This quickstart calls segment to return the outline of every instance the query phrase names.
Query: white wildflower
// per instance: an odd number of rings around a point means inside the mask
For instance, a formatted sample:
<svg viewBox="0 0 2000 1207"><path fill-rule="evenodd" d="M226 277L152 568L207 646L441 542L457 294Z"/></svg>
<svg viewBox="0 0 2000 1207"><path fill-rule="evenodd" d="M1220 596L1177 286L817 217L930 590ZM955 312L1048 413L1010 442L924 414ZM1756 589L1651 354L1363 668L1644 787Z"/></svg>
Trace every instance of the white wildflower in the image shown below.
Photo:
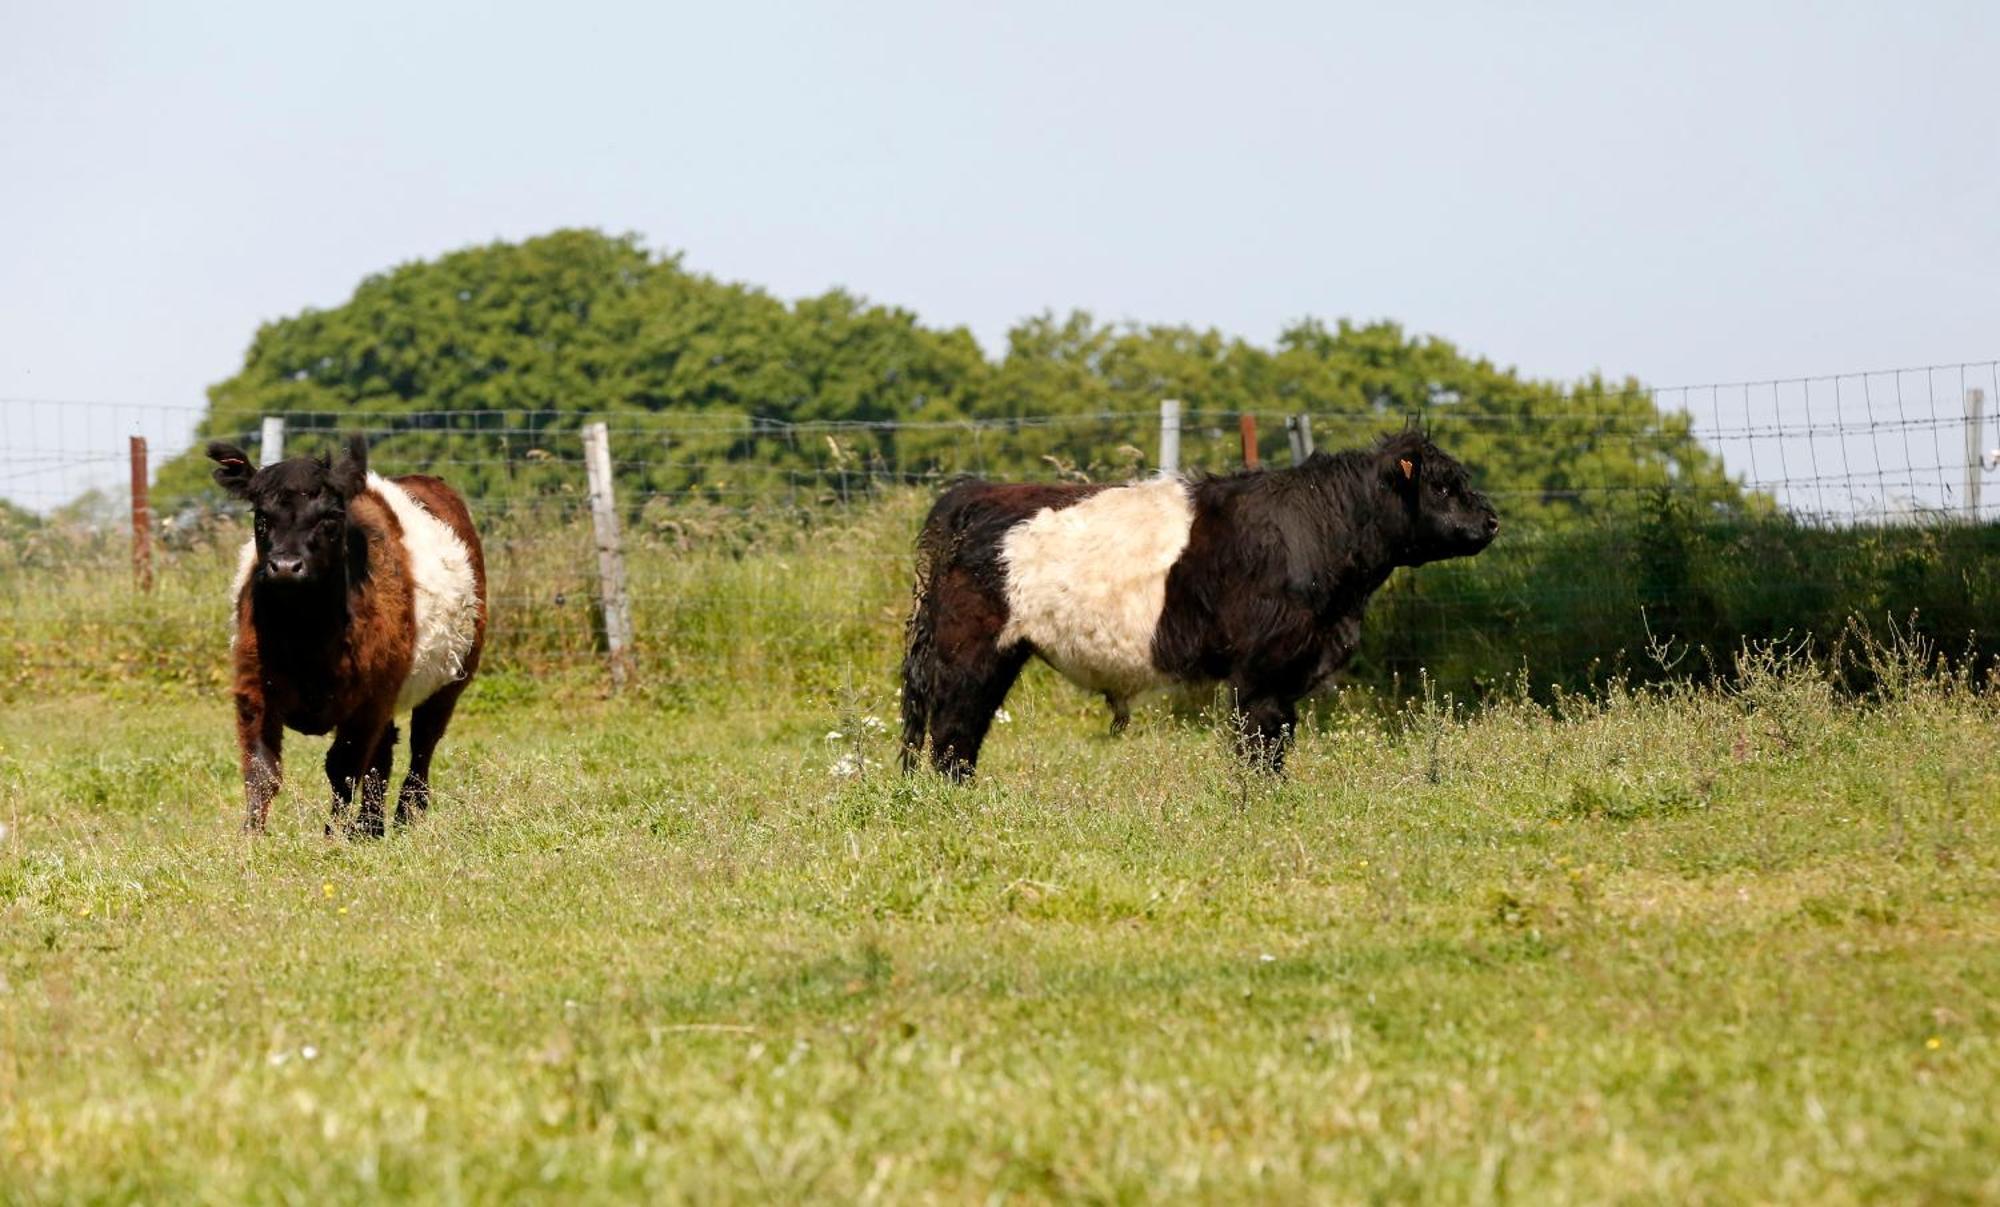
<svg viewBox="0 0 2000 1207"><path fill-rule="evenodd" d="M828 742L835 742L843 740L845 736L842 732L836 730L828 732L825 736L824 740Z"/></svg>
<svg viewBox="0 0 2000 1207"><path fill-rule="evenodd" d="M1000 724L1009 724L1013 719L1010 712L1004 708L1000 708L995 711L993 718L994 722Z"/></svg>

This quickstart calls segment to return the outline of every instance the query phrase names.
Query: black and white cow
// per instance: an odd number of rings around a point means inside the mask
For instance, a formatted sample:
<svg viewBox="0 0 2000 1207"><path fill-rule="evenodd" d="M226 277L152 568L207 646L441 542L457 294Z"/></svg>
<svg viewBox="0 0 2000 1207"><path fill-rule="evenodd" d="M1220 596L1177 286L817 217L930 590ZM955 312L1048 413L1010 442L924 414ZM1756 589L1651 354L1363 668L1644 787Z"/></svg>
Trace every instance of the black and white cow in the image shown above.
<svg viewBox="0 0 2000 1207"><path fill-rule="evenodd" d="M1367 449L1314 455L1296 467L1190 479L1163 476L1125 485L961 483L938 498L918 539L917 575L902 672L903 763L912 768L929 739L933 767L956 780L971 776L992 719L1029 657L1037 655L1072 682L1105 695L1120 729L1134 694L1173 683L1227 683L1245 728L1246 756L1279 771L1301 699L1322 686L1354 655L1366 602L1395 568L1478 553L1496 536L1500 520L1460 465L1419 432L1406 430Z"/></svg>

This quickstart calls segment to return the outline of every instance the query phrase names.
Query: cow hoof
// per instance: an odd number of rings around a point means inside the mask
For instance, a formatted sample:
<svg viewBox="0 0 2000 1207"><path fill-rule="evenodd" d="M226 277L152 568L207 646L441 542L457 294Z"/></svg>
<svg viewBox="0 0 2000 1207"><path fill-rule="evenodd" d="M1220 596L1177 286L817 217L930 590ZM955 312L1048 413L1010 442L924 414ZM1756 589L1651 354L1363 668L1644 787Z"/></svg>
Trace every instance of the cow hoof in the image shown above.
<svg viewBox="0 0 2000 1207"><path fill-rule="evenodd" d="M429 801L427 797L414 794L399 797L394 815L394 822L399 827L405 826L422 818L427 814Z"/></svg>
<svg viewBox="0 0 2000 1207"><path fill-rule="evenodd" d="M342 839L350 841L361 839L379 839L385 836L385 830L379 819L372 824L365 819L351 823L327 823L323 833L328 840Z"/></svg>

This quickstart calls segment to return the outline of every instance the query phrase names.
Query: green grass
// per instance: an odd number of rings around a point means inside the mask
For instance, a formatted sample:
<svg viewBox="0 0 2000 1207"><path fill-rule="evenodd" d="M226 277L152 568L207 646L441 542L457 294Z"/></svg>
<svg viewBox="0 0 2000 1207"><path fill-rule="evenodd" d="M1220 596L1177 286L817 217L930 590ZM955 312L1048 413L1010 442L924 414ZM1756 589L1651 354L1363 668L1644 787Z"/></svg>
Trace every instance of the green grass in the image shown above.
<svg viewBox="0 0 2000 1207"><path fill-rule="evenodd" d="M887 665L862 667L854 690L602 702L580 686L501 674L475 687L440 756L440 804L428 821L376 844L323 839L318 742L297 739L269 837L242 838L226 702L209 692L163 686L17 693L0 723L0 1200L295 1201L424 1200L1157 1198L1478 1201L1991 1200L2000 1195L2000 865L2000 709L1993 694L1915 673L1865 705L1840 699L1811 669L1763 661L1732 692L1669 690L1481 710L1330 708L1307 733L1283 784L1241 774L1215 730L1153 708L1113 742L1098 704L1032 671L973 788L828 771L842 755L889 760L859 718L889 710Z"/></svg>
<svg viewBox="0 0 2000 1207"><path fill-rule="evenodd" d="M1394 575L1375 599L1346 680L1393 694L1427 680L1470 700L1504 689L1527 667L1537 689L1597 690L1616 677L1663 677L1666 668L1645 655L1650 644L1671 641L1682 656L1675 673L1724 679L1729 672L1703 655L1740 645L1811 639L1851 689L1870 690L1874 670L1853 659L1856 617L1878 635L1891 630L1935 644L1989 676L2000 673L2000 524L1815 528L1780 517L1749 519L1706 516L1679 499L1659 495L1634 513L1611 513L1566 528L1513 527L1487 552ZM862 503L789 507L772 500L744 509L655 500L627 519L625 549L639 665L656 699L672 706L734 698L744 689L787 698L833 692L894 662L909 601L913 539L932 494L892 488ZM245 532L240 518L212 517L159 543L155 590L133 592L124 533L0 532L0 701L85 684L114 693L151 685L220 688L225 677L228 610L224 597ZM580 500L573 495L526 501L518 512L497 501L478 504L492 584L495 641L485 665L529 677L597 672L602 660L593 540Z"/></svg>

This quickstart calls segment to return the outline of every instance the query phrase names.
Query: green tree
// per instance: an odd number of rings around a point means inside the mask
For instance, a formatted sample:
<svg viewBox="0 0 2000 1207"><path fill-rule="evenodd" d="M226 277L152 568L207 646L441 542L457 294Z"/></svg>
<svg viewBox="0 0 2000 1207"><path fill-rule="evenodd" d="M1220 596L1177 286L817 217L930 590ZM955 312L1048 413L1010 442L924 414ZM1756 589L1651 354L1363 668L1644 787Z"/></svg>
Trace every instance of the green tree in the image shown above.
<svg viewBox="0 0 2000 1207"><path fill-rule="evenodd" d="M1283 415L1310 412L1320 447L1352 446L1412 420L1424 422L1500 496L1509 515L1551 523L1636 507L1646 492L1669 488L1700 507L1768 507L1768 500L1746 500L1679 415L1661 412L1637 383L1589 379L1569 387L1531 380L1391 323L1295 322L1268 349L1208 328L1100 323L1087 312L1045 313L1017 323L998 362L988 360L967 330L928 328L912 313L835 290L788 304L762 290L688 271L678 256L652 254L634 237L567 229L536 238L472 247L367 277L345 304L264 324L236 374L213 387L200 435L253 445L262 415L286 415L289 448L309 450L344 429L369 429L384 468L438 467L470 494L496 500L577 491L580 425L601 417L615 429L619 476L632 490L740 501L783 492L814 497L858 483L958 474L1115 476L1146 468L1155 450L1158 400L1178 397L1187 409L1186 464L1220 470L1238 462L1235 416L1258 414L1266 458L1283 460ZM207 489L207 466L196 449L163 468L157 493L165 499Z"/></svg>

